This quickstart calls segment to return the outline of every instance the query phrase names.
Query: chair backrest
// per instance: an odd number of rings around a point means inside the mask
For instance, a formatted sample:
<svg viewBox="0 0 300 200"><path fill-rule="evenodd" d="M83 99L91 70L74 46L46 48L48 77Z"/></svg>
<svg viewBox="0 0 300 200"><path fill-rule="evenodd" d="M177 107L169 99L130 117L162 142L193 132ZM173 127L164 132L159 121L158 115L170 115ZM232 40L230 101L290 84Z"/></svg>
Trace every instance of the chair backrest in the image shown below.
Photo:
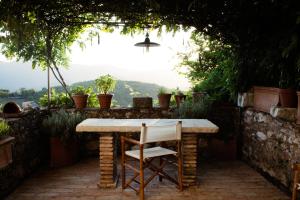
<svg viewBox="0 0 300 200"><path fill-rule="evenodd" d="M182 122L180 121L176 122L178 123L174 123L174 125L158 126L145 126L147 125L143 123L142 125L140 139L140 144L150 143L155 142L167 141L176 140L181 140L181 136Z"/></svg>

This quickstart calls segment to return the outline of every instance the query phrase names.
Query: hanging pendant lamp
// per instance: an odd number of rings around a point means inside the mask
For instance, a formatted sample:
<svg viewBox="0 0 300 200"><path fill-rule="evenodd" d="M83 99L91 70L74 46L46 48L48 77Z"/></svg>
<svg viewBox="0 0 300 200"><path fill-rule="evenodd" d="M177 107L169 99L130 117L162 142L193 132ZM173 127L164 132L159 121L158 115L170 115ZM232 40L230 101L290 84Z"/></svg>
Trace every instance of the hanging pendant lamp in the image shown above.
<svg viewBox="0 0 300 200"><path fill-rule="evenodd" d="M148 32L146 33L146 37L144 41L145 42L140 42L135 44L135 46L140 47L145 47L147 52L149 51L149 47L156 47L160 46L160 44L153 42L150 41Z"/></svg>

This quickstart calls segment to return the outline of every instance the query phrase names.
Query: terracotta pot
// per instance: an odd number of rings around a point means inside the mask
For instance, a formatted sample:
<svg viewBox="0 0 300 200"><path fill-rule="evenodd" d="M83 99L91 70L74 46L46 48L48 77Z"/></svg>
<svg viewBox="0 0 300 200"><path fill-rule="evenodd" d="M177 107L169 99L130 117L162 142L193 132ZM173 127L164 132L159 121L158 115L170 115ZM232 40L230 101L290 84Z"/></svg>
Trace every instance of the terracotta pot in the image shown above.
<svg viewBox="0 0 300 200"><path fill-rule="evenodd" d="M74 99L75 107L75 108L80 109L86 108L87 105L88 95L72 95L73 101Z"/></svg>
<svg viewBox="0 0 300 200"><path fill-rule="evenodd" d="M150 97L133 97L133 108L152 108L152 98Z"/></svg>
<svg viewBox="0 0 300 200"><path fill-rule="evenodd" d="M300 91L297 92L298 100L298 105L297 118L297 124L300 124Z"/></svg>
<svg viewBox="0 0 300 200"><path fill-rule="evenodd" d="M177 106L178 108L182 102L186 99L186 95L175 95L175 99Z"/></svg>
<svg viewBox="0 0 300 200"><path fill-rule="evenodd" d="M99 94L97 95L99 102L101 110L102 109L108 109L110 108L113 95L111 94Z"/></svg>
<svg viewBox="0 0 300 200"><path fill-rule="evenodd" d="M192 96L193 94L193 102L198 102L202 100L203 100L203 99L207 93L205 92L193 92Z"/></svg>
<svg viewBox="0 0 300 200"><path fill-rule="evenodd" d="M237 143L235 138L225 142L225 141L216 138L212 138L209 142L209 144L208 145L210 154L215 158L219 160L224 160L228 161L231 160L236 160L237 158Z"/></svg>
<svg viewBox="0 0 300 200"><path fill-rule="evenodd" d="M60 139L59 137L51 137L50 140L50 166L55 168L56 167L60 167L70 165L76 162L78 159L79 146L77 141L74 139L69 140L67 143L63 143Z"/></svg>
<svg viewBox="0 0 300 200"><path fill-rule="evenodd" d="M279 94L280 106L282 107L295 108L297 105L297 100L296 91L292 89L279 89Z"/></svg>
<svg viewBox="0 0 300 200"><path fill-rule="evenodd" d="M0 169L5 167L11 163L12 163L12 142L14 141L14 137L7 136L0 139Z"/></svg>
<svg viewBox="0 0 300 200"><path fill-rule="evenodd" d="M254 86L254 109L256 110L265 112L269 113L272 106L276 106L279 105L279 90L278 88L268 87L262 87Z"/></svg>
<svg viewBox="0 0 300 200"><path fill-rule="evenodd" d="M160 108L167 109L169 108L170 103L170 99L172 94L161 94L159 95L158 96L158 97Z"/></svg>

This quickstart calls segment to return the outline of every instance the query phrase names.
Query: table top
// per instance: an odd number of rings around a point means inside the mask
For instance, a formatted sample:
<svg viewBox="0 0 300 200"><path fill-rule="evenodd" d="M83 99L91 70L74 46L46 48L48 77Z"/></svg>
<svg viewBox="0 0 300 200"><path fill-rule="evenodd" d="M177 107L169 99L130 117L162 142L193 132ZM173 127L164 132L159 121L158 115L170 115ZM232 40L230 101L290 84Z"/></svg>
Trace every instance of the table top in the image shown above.
<svg viewBox="0 0 300 200"><path fill-rule="evenodd" d="M76 130L78 132L96 132L100 133L107 132L140 132L142 124L143 122L148 126L161 126L174 124L178 121L182 121L182 133L215 133L219 131L218 126L206 119L108 119L90 118L83 121L77 125Z"/></svg>

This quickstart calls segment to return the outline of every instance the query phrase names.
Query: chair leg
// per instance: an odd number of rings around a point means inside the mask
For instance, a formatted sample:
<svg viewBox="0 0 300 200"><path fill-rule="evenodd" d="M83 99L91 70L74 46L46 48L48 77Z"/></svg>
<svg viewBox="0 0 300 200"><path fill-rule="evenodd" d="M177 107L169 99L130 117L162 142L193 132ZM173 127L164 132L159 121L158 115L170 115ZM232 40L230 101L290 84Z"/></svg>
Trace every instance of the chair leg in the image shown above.
<svg viewBox="0 0 300 200"><path fill-rule="evenodd" d="M183 183L182 177L183 173L182 160L181 144L182 143L178 142L178 158L177 156L178 162L178 180L179 190L182 191L183 189L183 185L182 181Z"/></svg>
<svg viewBox="0 0 300 200"><path fill-rule="evenodd" d="M159 161L160 167L163 163L162 156L161 158L160 156ZM163 178L160 174L159 177L159 181L162 182Z"/></svg>
<svg viewBox="0 0 300 200"><path fill-rule="evenodd" d="M294 176L293 187L292 200L296 200L297 198L297 190L298 176L298 171L295 171Z"/></svg>
<svg viewBox="0 0 300 200"><path fill-rule="evenodd" d="M144 165L143 160L143 145L140 145L140 161L139 159L140 163L140 200L144 200L144 168L143 163Z"/></svg>
<svg viewBox="0 0 300 200"><path fill-rule="evenodd" d="M122 135L121 142L121 152L122 150L121 164L122 168L121 172L122 176L121 174L122 178L122 187L123 191L125 188L126 180L125 161L125 142L123 137Z"/></svg>

